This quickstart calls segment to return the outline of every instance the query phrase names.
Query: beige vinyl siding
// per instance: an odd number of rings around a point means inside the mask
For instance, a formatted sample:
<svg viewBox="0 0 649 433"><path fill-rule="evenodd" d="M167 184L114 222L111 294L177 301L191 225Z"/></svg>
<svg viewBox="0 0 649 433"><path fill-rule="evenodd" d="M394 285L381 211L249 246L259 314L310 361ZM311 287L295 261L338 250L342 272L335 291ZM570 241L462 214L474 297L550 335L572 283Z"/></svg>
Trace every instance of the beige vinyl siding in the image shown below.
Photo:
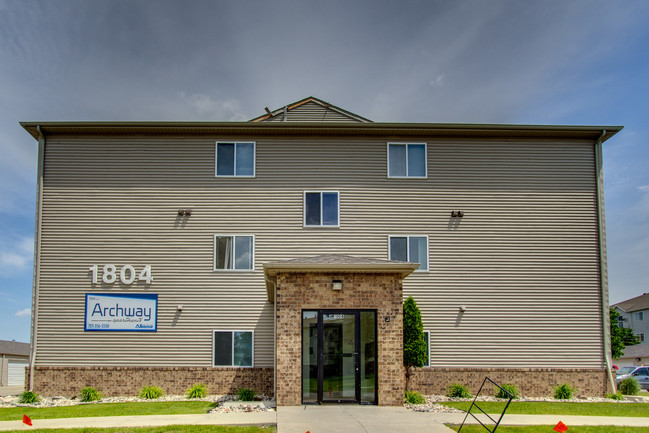
<svg viewBox="0 0 649 433"><path fill-rule="evenodd" d="M328 121L331 122L360 122L360 120L355 119L331 108L323 106L314 102L308 102L291 109L287 113L287 121L298 122ZM284 120L284 113L282 109L278 114L263 120L267 122L280 122Z"/></svg>
<svg viewBox="0 0 649 433"><path fill-rule="evenodd" d="M273 137L142 136L76 137L50 136L47 141L43 205L43 228L37 364L44 365L211 365L212 330L254 330L255 366L273 366L273 305L267 302L262 267L264 262L330 253L338 253L388 259L388 235L428 235L430 272L411 274L404 282L405 295L414 295L422 311L425 329L431 332L431 366L601 367L601 308L599 304L598 259L593 144L581 142L416 139L428 143L428 179L387 179L386 142L408 140L408 136L364 139ZM158 293L158 332L83 332L84 293L120 293ZM217 233L255 234L255 272L213 272L213 235ZM256 178L214 178L214 143L219 139L256 141ZM303 193L306 189L340 191L340 228L303 228ZM154 280L151 286L91 285L88 266L110 264L152 265ZM192 209L192 217L177 217L177 209ZM463 219L451 219L452 209L466 212ZM459 304L468 306L462 318L458 314Z"/></svg>

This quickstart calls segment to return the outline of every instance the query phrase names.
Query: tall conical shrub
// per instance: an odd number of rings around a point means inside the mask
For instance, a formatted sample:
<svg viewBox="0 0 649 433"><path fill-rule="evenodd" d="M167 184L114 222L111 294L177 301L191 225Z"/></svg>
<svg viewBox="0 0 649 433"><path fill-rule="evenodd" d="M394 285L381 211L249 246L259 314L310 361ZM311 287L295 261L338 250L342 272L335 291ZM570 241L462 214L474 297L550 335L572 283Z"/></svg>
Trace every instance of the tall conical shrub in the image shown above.
<svg viewBox="0 0 649 433"><path fill-rule="evenodd" d="M410 375L410 367L422 367L427 360L426 345L423 329L423 325L420 311L413 297L409 297L404 301L403 312L403 327L404 364L406 371L406 389L408 390Z"/></svg>

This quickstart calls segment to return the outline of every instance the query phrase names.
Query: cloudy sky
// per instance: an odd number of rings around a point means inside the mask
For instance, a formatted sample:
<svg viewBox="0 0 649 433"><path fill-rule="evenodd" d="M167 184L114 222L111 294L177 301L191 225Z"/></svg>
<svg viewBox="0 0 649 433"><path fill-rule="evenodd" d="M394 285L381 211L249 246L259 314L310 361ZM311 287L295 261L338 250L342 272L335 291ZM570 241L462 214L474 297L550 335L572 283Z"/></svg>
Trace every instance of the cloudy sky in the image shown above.
<svg viewBox="0 0 649 433"><path fill-rule="evenodd" d="M376 121L624 125L625 129L604 145L610 298L615 303L649 291L649 10L649 1L482 0L410 1L353 0L193 1L84 0L72 1L0 0L0 300L0 338L29 342L36 168L36 142L19 126L18 121L47 120L246 120L264 113L265 105L273 109L312 95Z"/></svg>

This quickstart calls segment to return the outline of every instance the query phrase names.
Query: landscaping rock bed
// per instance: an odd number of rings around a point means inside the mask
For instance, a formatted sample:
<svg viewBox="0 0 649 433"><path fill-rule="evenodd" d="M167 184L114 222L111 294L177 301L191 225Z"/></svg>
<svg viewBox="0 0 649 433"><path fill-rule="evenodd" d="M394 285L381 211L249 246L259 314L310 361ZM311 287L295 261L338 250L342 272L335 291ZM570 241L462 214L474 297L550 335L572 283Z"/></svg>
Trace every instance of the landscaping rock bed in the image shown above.
<svg viewBox="0 0 649 433"><path fill-rule="evenodd" d="M456 413L465 413L464 411L439 404L441 402L472 402L474 398L452 398L442 395L425 396L426 403L417 405L409 404L404 404L404 407L410 410L418 412ZM515 402L576 402L580 403L585 402L596 402L619 403L621 404L637 402L637 399L626 398L621 401L597 397L579 396L575 398L564 400L558 400L551 397L521 397L511 401ZM501 402L505 403L507 399L500 399L490 396L480 396L476 401Z"/></svg>

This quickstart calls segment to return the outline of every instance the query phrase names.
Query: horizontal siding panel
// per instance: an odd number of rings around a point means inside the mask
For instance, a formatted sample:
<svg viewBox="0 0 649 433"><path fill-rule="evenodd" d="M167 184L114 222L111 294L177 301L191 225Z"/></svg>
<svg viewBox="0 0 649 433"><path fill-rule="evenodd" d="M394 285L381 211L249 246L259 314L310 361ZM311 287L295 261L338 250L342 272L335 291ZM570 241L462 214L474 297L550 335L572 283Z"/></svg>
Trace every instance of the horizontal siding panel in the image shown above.
<svg viewBox="0 0 649 433"><path fill-rule="evenodd" d="M332 253L388 259L388 235L427 235L429 239L429 272L414 273L404 281L404 294L414 296L422 311L425 329L431 331L431 365L452 367L497 366L520 367L602 367L594 161L592 144L584 142L437 140L416 139L428 143L428 179L387 179L386 142L409 139L318 138L192 137L118 136L106 137L51 137L47 140L42 223L43 227L37 363L44 365L211 365L211 330L255 330L255 366L273 366L273 305L267 302L262 266L265 262ZM83 332L84 293L158 293L158 333ZM214 143L220 139L256 141L256 177L243 179L214 177ZM255 234L255 269L251 272L213 272L213 234ZM339 190L341 228L303 228L303 197L304 190ZM154 280L150 287L137 282L130 286L90 284L89 266L109 264L153 267ZM192 217L178 218L177 209L192 208ZM452 209L466 212L461 220L450 218ZM462 317L457 316L460 304L469 308Z"/></svg>

